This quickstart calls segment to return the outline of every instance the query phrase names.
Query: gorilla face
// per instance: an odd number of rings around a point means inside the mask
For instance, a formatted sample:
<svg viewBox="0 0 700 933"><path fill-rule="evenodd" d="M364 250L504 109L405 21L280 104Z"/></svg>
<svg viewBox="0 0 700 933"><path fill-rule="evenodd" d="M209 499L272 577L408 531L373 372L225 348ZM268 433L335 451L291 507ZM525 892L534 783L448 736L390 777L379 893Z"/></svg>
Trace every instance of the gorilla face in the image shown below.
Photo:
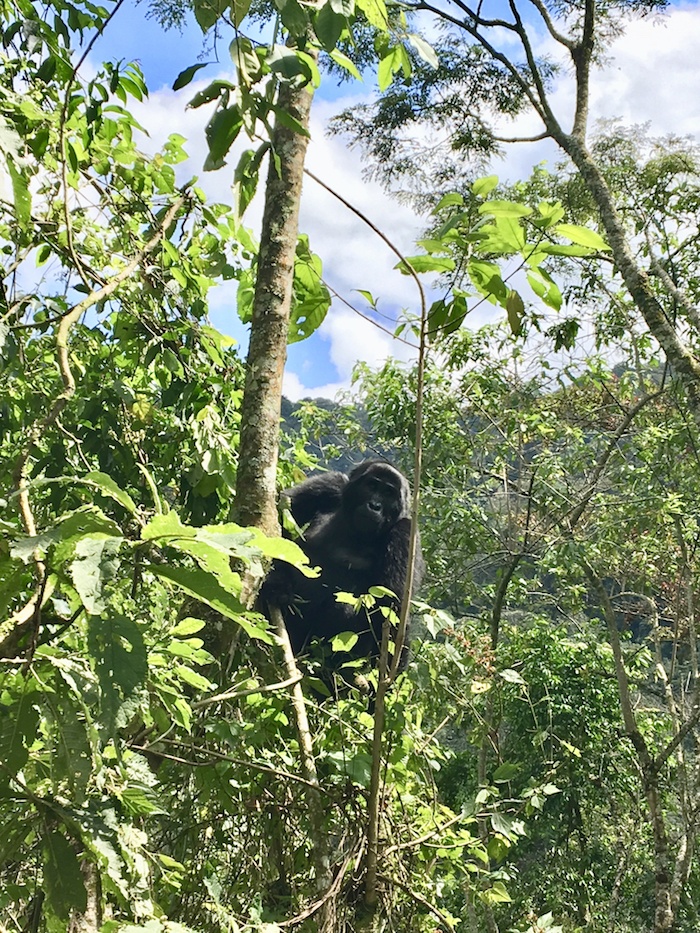
<svg viewBox="0 0 700 933"><path fill-rule="evenodd" d="M387 532L408 509L408 490L406 480L392 465L371 461L360 465L351 472L343 497L343 507L355 531L362 537L378 537Z"/></svg>

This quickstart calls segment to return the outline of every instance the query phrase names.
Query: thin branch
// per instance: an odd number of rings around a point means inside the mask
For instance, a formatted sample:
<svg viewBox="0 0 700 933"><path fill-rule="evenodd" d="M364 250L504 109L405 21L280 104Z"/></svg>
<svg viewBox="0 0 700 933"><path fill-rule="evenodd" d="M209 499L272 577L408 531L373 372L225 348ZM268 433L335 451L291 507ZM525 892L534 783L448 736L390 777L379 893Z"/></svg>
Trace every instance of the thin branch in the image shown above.
<svg viewBox="0 0 700 933"><path fill-rule="evenodd" d="M153 746L133 745L128 746L134 750L161 758L192 767L211 767L215 762L224 761L243 767L280 777L316 789L315 785L298 775L268 766L260 764L249 759L242 759L216 752L207 748L199 748L189 749L207 756L205 760L192 760L161 751ZM169 740L165 740L168 745L182 747L180 743Z"/></svg>
<svg viewBox="0 0 700 933"><path fill-rule="evenodd" d="M497 142L507 144L530 143L542 141L551 138L551 134L546 130L538 134L528 137L503 137L492 133L493 140Z"/></svg>
<svg viewBox="0 0 700 933"><path fill-rule="evenodd" d="M506 55L498 51L479 31L476 27L447 13L425 0L419 0L414 4L408 4L408 8L417 11L424 11L429 12L446 21L451 23L469 34L497 61L501 63L518 85L547 127L546 113L542 110L540 102L530 86L519 71Z"/></svg>
<svg viewBox="0 0 700 933"><path fill-rule="evenodd" d="M422 906L438 920L450 933L454 933L456 928L446 915L415 890L405 883L394 877L382 874L378 874L378 878L405 891L412 899Z"/></svg>
<svg viewBox="0 0 700 933"><path fill-rule="evenodd" d="M384 854L388 856L389 854L407 849L414 848L429 841L437 835L439 835L457 823L463 820L464 816L460 813L439 826L421 836L403 843L398 843L386 848Z"/></svg>
<svg viewBox="0 0 700 933"><path fill-rule="evenodd" d="M297 674L283 681L262 686L257 686L240 690L235 687L223 692L201 700L191 704L192 709L202 709L217 703L239 698L282 690L301 682L303 676L301 672L297 671Z"/></svg>
<svg viewBox="0 0 700 933"><path fill-rule="evenodd" d="M323 896L313 903L300 913L286 921L277 921L276 926L281 928L295 926L299 924L317 912L328 903L332 902L340 889L348 867L355 856L355 847L350 851L336 875L332 883Z"/></svg>
<svg viewBox="0 0 700 933"><path fill-rule="evenodd" d="M572 529L577 523L591 499L597 488L598 483L607 464L618 444L638 414L649 402L654 400L663 394L663 388L642 398L628 411L605 449L599 458L591 475L586 492L580 498L579 503L563 518L567 520L568 528Z"/></svg>
<svg viewBox="0 0 700 933"><path fill-rule="evenodd" d="M575 41L569 38L558 31L555 26L544 3L539 0L529 0L539 13L542 18L549 33L557 42L570 50L574 49L576 44Z"/></svg>
<svg viewBox="0 0 700 933"><path fill-rule="evenodd" d="M517 31L521 41L532 79L534 83L540 105L538 110L541 114L546 126L551 129L553 127L559 128L558 123L550 106L544 84L527 31L520 16L515 0L509 0L509 4L517 25Z"/></svg>
<svg viewBox="0 0 700 933"><path fill-rule="evenodd" d="M364 313L357 308L347 299L328 283L324 278L320 279L332 295L363 320L371 324L393 339L415 350L419 349L417 344L414 344L402 337L397 335L391 330L376 320L368 314ZM387 315L383 315L386 319L390 319Z"/></svg>
<svg viewBox="0 0 700 933"><path fill-rule="evenodd" d="M697 309L690 302L687 295L676 285L668 271L657 256L653 253L651 239L647 228L646 233L649 252L651 259L651 269L661 280L665 288L669 293L673 299L684 312L689 322L700 332L700 314Z"/></svg>

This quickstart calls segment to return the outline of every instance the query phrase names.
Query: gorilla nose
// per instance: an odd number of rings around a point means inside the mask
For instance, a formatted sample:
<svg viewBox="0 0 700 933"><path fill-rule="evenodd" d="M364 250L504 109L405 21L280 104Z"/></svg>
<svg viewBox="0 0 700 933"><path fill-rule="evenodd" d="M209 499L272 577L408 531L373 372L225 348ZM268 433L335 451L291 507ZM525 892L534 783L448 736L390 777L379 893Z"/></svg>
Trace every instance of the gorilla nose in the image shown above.
<svg viewBox="0 0 700 933"><path fill-rule="evenodd" d="M369 509L375 512L380 512L382 508L380 503L371 499L368 503Z"/></svg>

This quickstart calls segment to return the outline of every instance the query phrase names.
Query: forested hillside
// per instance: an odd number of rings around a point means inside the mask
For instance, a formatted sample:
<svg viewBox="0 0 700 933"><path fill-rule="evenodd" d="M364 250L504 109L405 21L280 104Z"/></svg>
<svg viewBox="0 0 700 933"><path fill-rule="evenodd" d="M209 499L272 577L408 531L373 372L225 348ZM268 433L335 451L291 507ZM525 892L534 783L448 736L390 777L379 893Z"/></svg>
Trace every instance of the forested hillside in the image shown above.
<svg viewBox="0 0 700 933"><path fill-rule="evenodd" d="M188 142L175 133L156 155L147 155L133 107L149 93L138 65L124 61L85 64L122 3L12 0L1 7L0 143L0 931L10 933L273 933L284 930L509 933L693 933L700 928L700 727L697 609L700 479L700 350L697 151L689 139L656 139L644 128L588 127L588 92L606 45L634 16L662 10L654 1L483 5L337 0L313 4L193 3L202 32L230 44L230 74L186 96L202 63L182 62L176 86L193 107L210 106L207 170L232 173L231 203L210 203L196 180L179 180ZM376 73L380 91L373 105L343 114L338 123L390 184L402 178L425 210L425 234L412 257L395 250L390 229L366 231L396 253L397 271L415 281L416 300L388 328L413 351L409 363L359 364L343 402L281 402L286 345L315 333L334 297L297 218L313 86L349 75ZM376 646L363 653L345 632L292 652L289 607L255 600L269 566L308 564L287 516L277 533L277 492L328 466L342 471L380 454L410 478L412 496L399 482L401 541L417 568L417 527L427 571L418 592L341 595L360 616L381 616ZM496 122L532 112L566 159L554 174L540 166L515 185L483 169L500 144ZM223 284L252 335L247 358L209 321L209 291ZM549 88L559 66L534 43L539 29L561 50L575 101L570 128ZM245 210L258 187L268 195L259 242L245 225ZM439 125L450 157L406 144L413 127L430 134ZM153 5L164 26L179 21L180 6ZM375 554L353 539L348 564ZM492 322L472 327L473 312L488 304ZM275 27L268 46L259 25Z"/></svg>

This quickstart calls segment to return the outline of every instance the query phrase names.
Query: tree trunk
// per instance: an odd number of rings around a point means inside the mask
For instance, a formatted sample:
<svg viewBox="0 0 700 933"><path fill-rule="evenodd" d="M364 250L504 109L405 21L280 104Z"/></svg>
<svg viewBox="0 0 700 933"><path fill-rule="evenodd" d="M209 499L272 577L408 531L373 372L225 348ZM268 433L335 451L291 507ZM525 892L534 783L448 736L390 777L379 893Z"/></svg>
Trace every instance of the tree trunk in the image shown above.
<svg viewBox="0 0 700 933"><path fill-rule="evenodd" d="M243 402L234 520L243 525L256 526L269 535L279 534L276 486L283 373L285 365L304 162L309 138L277 120L271 141L272 151L269 162ZM312 831L312 856L316 894L320 895L321 902L316 914L319 933L333 933L335 926L335 897L329 893L333 881L328 837L325 826L326 814L316 770L311 736L298 670L281 613L273 608L274 628L283 650L285 663L290 679L295 680L292 690L292 701L299 740L302 773L311 786L306 793ZM281 84L277 104L308 131L312 96L311 88Z"/></svg>
<svg viewBox="0 0 700 933"><path fill-rule="evenodd" d="M270 155L252 318L243 402L234 520L243 525L256 526L268 534L276 534L279 530L276 505L276 485L283 372L285 364L304 161L309 138L276 120L272 141L274 156ZM312 95L310 88L281 84L277 104L308 130Z"/></svg>

